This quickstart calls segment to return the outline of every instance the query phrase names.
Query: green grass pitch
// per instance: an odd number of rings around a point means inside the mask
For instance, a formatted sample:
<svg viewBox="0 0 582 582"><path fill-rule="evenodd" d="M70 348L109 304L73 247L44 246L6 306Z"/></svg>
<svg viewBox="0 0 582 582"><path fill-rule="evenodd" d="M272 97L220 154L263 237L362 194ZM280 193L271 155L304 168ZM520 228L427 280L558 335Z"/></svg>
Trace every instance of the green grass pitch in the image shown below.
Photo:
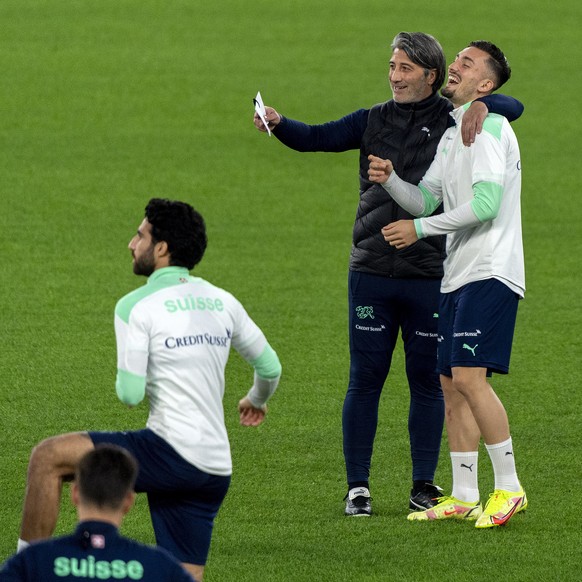
<svg viewBox="0 0 582 582"><path fill-rule="evenodd" d="M147 405L129 411L116 400L113 310L117 298L144 282L133 275L127 243L140 222L146 201L153 195L187 200L202 212L209 226L209 251L196 273L236 294L266 333L282 360L284 375L265 424L255 430L238 426L235 404L252 382L250 368L235 354L228 365L225 405L235 465L231 490L217 520L205 581L382 581L579 580L580 524L576 497L580 481L581 340L580 259L582 252L582 210L578 200L581 136L579 105L582 79L576 66L582 59L579 38L582 10L578 1L492 0L486 3L361 0L202 1L192 0L5 0L0 3L0 203L0 562L15 551L29 452L39 439L69 430L140 428L145 422ZM343 518L344 470L341 449L341 412L348 371L346 288L351 229L357 201L357 154L298 154L252 128L252 99L260 89L265 101L286 115L317 124L390 98L387 77L390 40L401 30L421 30L436 35L450 60L471 40L486 38L499 44L509 57L515 75L503 90L525 102L525 115L515 123L523 160L523 217L528 291L519 311L510 375L493 381L509 413L520 477L527 490L531 508L504 528L481 532L464 523L410 524L405 519L411 469L406 424L408 400L401 350L397 351L382 400L371 482L375 516L366 521ZM149 543L154 542L145 500L141 499L124 524L123 533ZM445 437L436 481L449 491L451 478ZM482 449L480 468L482 495L493 486L489 461ZM57 534L70 530L76 518L65 500Z"/></svg>

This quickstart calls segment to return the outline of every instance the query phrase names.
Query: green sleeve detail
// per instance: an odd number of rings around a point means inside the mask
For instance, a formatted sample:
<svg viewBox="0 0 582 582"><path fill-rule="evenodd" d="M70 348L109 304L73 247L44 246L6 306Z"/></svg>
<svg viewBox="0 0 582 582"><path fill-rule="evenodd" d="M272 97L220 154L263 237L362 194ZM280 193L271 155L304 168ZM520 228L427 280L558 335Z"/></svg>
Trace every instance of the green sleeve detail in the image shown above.
<svg viewBox="0 0 582 582"><path fill-rule="evenodd" d="M414 219L414 224L417 236L419 239L424 238L424 234L423 233L420 219Z"/></svg>
<svg viewBox="0 0 582 582"><path fill-rule="evenodd" d="M497 216L501 203L503 191L503 187L499 184L490 182L478 182L473 186L474 198L471 202L472 209L479 220L483 223L493 219Z"/></svg>
<svg viewBox="0 0 582 582"><path fill-rule="evenodd" d="M124 403L131 406L134 406L140 403L143 399L145 395L146 378L118 368L116 383L116 392L119 399Z"/></svg>
<svg viewBox="0 0 582 582"><path fill-rule="evenodd" d="M440 201L433 196L431 192L424 186L421 184L419 188L422 194L424 200L425 206L422 216L430 216L436 209L440 205Z"/></svg>
<svg viewBox="0 0 582 582"><path fill-rule="evenodd" d="M267 379L277 378L281 375L282 369L279 359L276 353L268 343L259 357L250 361L250 362L259 377Z"/></svg>
<svg viewBox="0 0 582 582"><path fill-rule="evenodd" d="M501 136L504 118L503 116L497 114L489 113L485 119L483 125L483 131L484 131L490 134L498 140L500 140Z"/></svg>

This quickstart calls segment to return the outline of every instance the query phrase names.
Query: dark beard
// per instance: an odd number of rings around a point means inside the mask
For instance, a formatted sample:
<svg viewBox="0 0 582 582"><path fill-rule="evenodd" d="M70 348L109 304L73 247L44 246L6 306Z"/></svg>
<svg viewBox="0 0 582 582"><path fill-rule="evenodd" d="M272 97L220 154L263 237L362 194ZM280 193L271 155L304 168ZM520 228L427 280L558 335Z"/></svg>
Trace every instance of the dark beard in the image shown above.
<svg viewBox="0 0 582 582"><path fill-rule="evenodd" d="M139 260L134 258L133 269L134 274L138 275L142 275L148 277L154 272L155 268L155 264L153 254L153 245L148 253L141 256Z"/></svg>
<svg viewBox="0 0 582 582"><path fill-rule="evenodd" d="M441 95L446 98L448 98L452 97L453 93L450 91L445 88L447 87L443 87L441 90Z"/></svg>

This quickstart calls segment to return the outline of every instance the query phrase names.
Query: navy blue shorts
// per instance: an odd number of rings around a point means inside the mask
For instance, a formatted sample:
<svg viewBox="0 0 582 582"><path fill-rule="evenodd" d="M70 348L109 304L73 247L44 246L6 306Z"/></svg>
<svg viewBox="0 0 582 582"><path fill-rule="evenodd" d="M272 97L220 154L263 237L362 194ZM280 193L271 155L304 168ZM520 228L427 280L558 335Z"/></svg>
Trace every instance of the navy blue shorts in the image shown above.
<svg viewBox="0 0 582 582"><path fill-rule="evenodd" d="M120 446L131 452L140 464L135 491L147 493L149 507L157 544L171 553L181 562L202 565L206 563L209 550L214 520L230 485L230 476L218 476L205 473L186 461L164 440L148 429L138 431L120 432L88 432L94 444L108 443Z"/></svg>
<svg viewBox="0 0 582 582"><path fill-rule="evenodd" d="M488 377L494 372L505 374L509 372L509 364L519 300L519 296L506 285L497 279L489 279L468 284L453 292L442 294L439 312L439 339L437 363L437 372L445 376L452 377L451 367L479 367L486 368Z"/></svg>

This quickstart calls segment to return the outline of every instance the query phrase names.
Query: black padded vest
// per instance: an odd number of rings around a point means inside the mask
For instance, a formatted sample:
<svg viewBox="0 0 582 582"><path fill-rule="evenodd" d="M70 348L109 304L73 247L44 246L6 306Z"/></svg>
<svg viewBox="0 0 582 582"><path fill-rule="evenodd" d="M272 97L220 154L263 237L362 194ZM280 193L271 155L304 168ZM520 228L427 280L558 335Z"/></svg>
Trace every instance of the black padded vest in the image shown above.
<svg viewBox="0 0 582 582"><path fill-rule="evenodd" d="M450 122L449 113L452 109L451 103L436 94L419 103L397 104L392 100L375 106L370 110L367 127L362 140L360 154L360 198L353 233L353 242L350 260L350 270L397 278L441 278L443 274L443 262L445 254L445 236L429 237L420 240L406 249L396 250L385 241L380 232L382 227L396 220L414 218L398 206L381 186L370 182L367 173L369 163L367 158L369 154L391 160L399 177L411 183L418 184L433 160L439 141Z"/></svg>

